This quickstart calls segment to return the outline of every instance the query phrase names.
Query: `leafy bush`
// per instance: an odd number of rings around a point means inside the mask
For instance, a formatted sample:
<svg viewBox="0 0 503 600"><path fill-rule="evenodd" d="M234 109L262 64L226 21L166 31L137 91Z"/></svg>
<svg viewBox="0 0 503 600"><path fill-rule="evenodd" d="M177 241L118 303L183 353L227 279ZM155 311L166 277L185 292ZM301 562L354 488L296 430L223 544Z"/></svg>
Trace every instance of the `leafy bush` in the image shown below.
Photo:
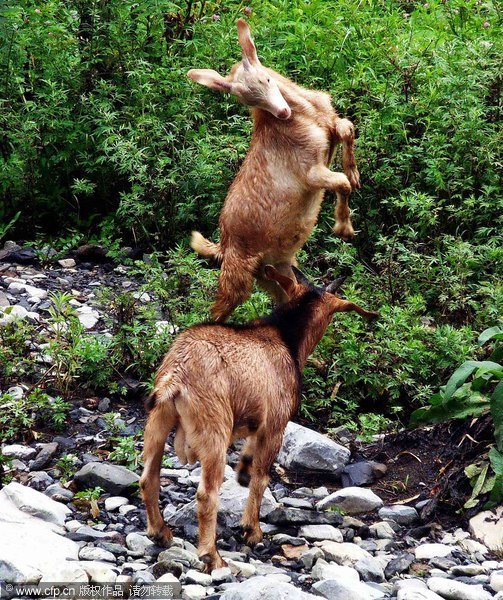
<svg viewBox="0 0 503 600"><path fill-rule="evenodd" d="M495 361L503 356L503 345L497 343L503 339L503 328L495 326L484 331L479 337L479 343L483 344L491 340L495 340L496 346L489 360L483 361L466 361L457 369L443 388L429 400L430 406L419 409L412 414L411 421L413 425L423 422L440 422L452 418L463 419L467 417L475 417L490 412L494 425L494 433L496 444L488 453L489 462L483 462L479 465L471 465L466 469L466 473L473 483L473 494L464 507L469 508L478 504L477 495L490 492L490 502L494 506L503 500L503 365ZM487 476L490 467L495 474L491 477Z"/></svg>

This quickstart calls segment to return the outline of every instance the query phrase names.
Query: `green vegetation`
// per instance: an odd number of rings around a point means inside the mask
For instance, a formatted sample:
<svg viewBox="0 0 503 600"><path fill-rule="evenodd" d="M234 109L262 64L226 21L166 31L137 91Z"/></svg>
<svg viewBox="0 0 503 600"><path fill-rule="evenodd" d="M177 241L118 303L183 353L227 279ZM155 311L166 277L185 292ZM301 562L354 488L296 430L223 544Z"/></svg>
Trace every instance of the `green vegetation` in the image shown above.
<svg viewBox="0 0 503 600"><path fill-rule="evenodd" d="M503 365L497 362L503 355L503 328L496 326L485 330L479 337L479 345L492 341L495 344L489 361L466 361L456 370L447 383L439 392L431 397L429 401L430 406L421 408L412 414L412 424L424 422L439 422L453 418L461 419L469 417L476 417L489 412L494 425L495 446L489 450L487 460L471 465L464 470L472 483L473 491L471 498L465 503L465 508L471 508L477 504L479 495L490 492L489 505L494 507L503 501Z"/></svg>
<svg viewBox="0 0 503 600"><path fill-rule="evenodd" d="M316 230L299 257L303 269L319 283L338 273L350 274L345 295L381 313L372 325L352 315L339 315L306 368L302 415L328 426L344 423L369 435L396 422L407 423L409 414L427 403L463 359L484 360L487 352L475 342L480 331L499 325L502 313L502 203L499 189L501 12L497 2L468 0L420 3L316 0L259 1L248 16L262 61L302 84L330 91L338 111L354 121L357 131L357 158L364 185L350 198L357 238L351 246L331 235L333 198L328 195ZM193 85L184 75L191 67L207 67L226 72L239 56L234 22L246 6L239 2L173 2L162 0L96 2L9 0L0 7L0 235L36 244L42 263L48 262L47 245L57 248L55 260L83 241L103 242L113 258L123 261L122 245L137 245L151 253L151 261L132 264L165 318L181 329L207 318L218 272L196 258L187 245L190 230L195 227L216 239L218 215L227 190L248 148L251 126L248 111L229 98ZM148 384L174 332L157 327L158 314L129 293L112 298L103 292L102 303L110 312L111 339L84 334L66 296L53 296L50 333L35 325L0 326L0 357L9 381L21 375L65 400L78 389L119 394L125 374ZM1 424L3 440L29 429L32 412L7 401L10 413ZM233 315L237 322L268 312L270 300L258 292ZM33 364L27 340L49 341L47 365Z"/></svg>

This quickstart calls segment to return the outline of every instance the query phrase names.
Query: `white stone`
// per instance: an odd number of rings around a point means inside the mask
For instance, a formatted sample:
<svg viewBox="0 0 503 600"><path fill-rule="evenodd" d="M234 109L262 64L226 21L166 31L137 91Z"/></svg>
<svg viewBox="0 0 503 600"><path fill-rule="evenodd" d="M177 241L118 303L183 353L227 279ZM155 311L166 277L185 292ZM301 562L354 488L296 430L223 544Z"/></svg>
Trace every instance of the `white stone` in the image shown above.
<svg viewBox="0 0 503 600"><path fill-rule="evenodd" d="M37 453L37 449L19 444L4 445L2 449L2 454L7 457L20 459L24 461L29 460L35 457Z"/></svg>
<svg viewBox="0 0 503 600"><path fill-rule="evenodd" d="M126 544L129 549L135 552L141 552L144 554L147 548L154 546L153 542L145 535L141 535L135 532L131 532L126 537Z"/></svg>
<svg viewBox="0 0 503 600"><path fill-rule="evenodd" d="M322 580L313 584L312 588L318 596L322 596L328 600L372 600L386 597L384 592L362 582L358 582L343 580Z"/></svg>
<svg viewBox="0 0 503 600"><path fill-rule="evenodd" d="M444 600L441 596L430 590L426 589L402 589L398 591L397 600Z"/></svg>
<svg viewBox="0 0 503 600"><path fill-rule="evenodd" d="M228 565L234 575L245 578L253 577L256 573L256 567L252 564L244 562L237 561L230 559L225 559Z"/></svg>
<svg viewBox="0 0 503 600"><path fill-rule="evenodd" d="M105 499L105 509L108 511L112 511L117 510L121 506L128 504L129 500L127 498L120 496L113 496Z"/></svg>
<svg viewBox="0 0 503 600"><path fill-rule="evenodd" d="M80 562L70 562L69 561L53 566L51 569L45 570L42 578L39 583L49 583L56 582L64 584L65 583L88 583L89 579L86 572L81 567Z"/></svg>
<svg viewBox="0 0 503 600"><path fill-rule="evenodd" d="M301 527L298 532L298 536L304 538L309 541L320 541L324 540L338 542L343 542L343 536L340 530L331 525L326 525L322 524L318 525L314 524L315 525L306 525Z"/></svg>
<svg viewBox="0 0 503 600"><path fill-rule="evenodd" d="M438 557L446 557L452 553L452 548L440 543L427 543L419 545L414 551L417 560L427 560Z"/></svg>
<svg viewBox="0 0 503 600"><path fill-rule="evenodd" d="M333 542L322 542L318 544L325 556L326 560L335 562L340 565L353 566L360 560L369 559L373 559L369 552L352 543L346 542L341 543Z"/></svg>
<svg viewBox="0 0 503 600"><path fill-rule="evenodd" d="M80 549L79 556L80 560L97 561L104 561L111 562L115 563L116 561L114 554L102 548L86 546Z"/></svg>
<svg viewBox="0 0 503 600"><path fill-rule="evenodd" d="M412 507L401 505L384 506L379 510L379 514L380 518L384 519L388 519L393 521L401 525L407 525L417 520L419 516L416 509Z"/></svg>
<svg viewBox="0 0 503 600"><path fill-rule="evenodd" d="M320 558L316 563L311 572L313 579L319 580L336 579L334 580L352 581L357 582L361 580L358 572L354 568L337 564L330 564Z"/></svg>
<svg viewBox="0 0 503 600"><path fill-rule="evenodd" d="M499 570L497 571L493 571L491 575L490 581L490 585L492 589L496 592L503 591L503 570Z"/></svg>
<svg viewBox="0 0 503 600"><path fill-rule="evenodd" d="M6 325L15 321L19 319L24 319L28 317L28 312L23 306L18 305L0 308L0 325Z"/></svg>
<svg viewBox="0 0 503 600"><path fill-rule="evenodd" d="M317 503L316 507L320 510L326 510L334 507L339 509L350 515L362 514L370 512L381 507L383 503L381 499L371 490L366 488L352 487L346 487L331 494Z"/></svg>
<svg viewBox="0 0 503 600"><path fill-rule="evenodd" d="M313 600L318 598L295 587L291 584L280 581L275 581L272 577L257 576L240 583L229 584L221 596L219 600Z"/></svg>
<svg viewBox="0 0 503 600"><path fill-rule="evenodd" d="M479 553L483 555L487 554L489 551L487 547L479 542L475 540L468 538L469 539L464 539L459 542L459 546L468 553L472 555Z"/></svg>
<svg viewBox="0 0 503 600"><path fill-rule="evenodd" d="M370 530L377 538L382 539L394 539L395 533L393 529L387 521L383 521L374 524L370 526Z"/></svg>
<svg viewBox="0 0 503 600"><path fill-rule="evenodd" d="M185 582L192 584L197 584L207 586L212 584L212 578L210 574L203 573L194 569L189 569L185 574Z"/></svg>
<svg viewBox="0 0 503 600"><path fill-rule="evenodd" d="M482 585L469 585L456 580L453 580L440 577L431 577L427 580L427 584L430 590L449 600L492 600L492 595L485 591Z"/></svg>
<svg viewBox="0 0 503 600"><path fill-rule="evenodd" d="M471 518L469 522L469 530L471 534L488 548L493 551L497 551L501 550L503 543L503 506L500 506L491 511L484 511Z"/></svg>
<svg viewBox="0 0 503 600"><path fill-rule="evenodd" d="M30 516L54 525L53 529L57 531L62 532L67 516L71 514L70 508L63 504L55 501L42 493L13 481L0 490L0 514L3 519L10 522L27 522L19 513L23 513Z"/></svg>
<svg viewBox="0 0 503 600"><path fill-rule="evenodd" d="M162 583L167 583L178 584L179 582L178 578L173 575L173 574L169 573L165 573L156 580L157 582Z"/></svg>
<svg viewBox="0 0 503 600"><path fill-rule="evenodd" d="M196 584L192 584L182 587L182 600L200 600L206 596L206 588L200 585Z"/></svg>
<svg viewBox="0 0 503 600"><path fill-rule="evenodd" d="M59 265L60 265L64 268L72 268L76 266L76 263L74 259L70 258L66 259L64 259L58 260Z"/></svg>
<svg viewBox="0 0 503 600"><path fill-rule="evenodd" d="M113 569L111 564L97 561L80 561L78 564L86 573L92 583L114 583L117 578L117 572Z"/></svg>

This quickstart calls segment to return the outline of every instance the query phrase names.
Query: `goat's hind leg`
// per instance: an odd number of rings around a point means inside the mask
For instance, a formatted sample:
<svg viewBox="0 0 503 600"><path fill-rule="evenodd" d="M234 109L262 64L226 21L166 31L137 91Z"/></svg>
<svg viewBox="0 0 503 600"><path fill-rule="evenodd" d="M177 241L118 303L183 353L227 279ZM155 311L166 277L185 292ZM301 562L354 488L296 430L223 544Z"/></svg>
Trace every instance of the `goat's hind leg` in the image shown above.
<svg viewBox="0 0 503 600"><path fill-rule="evenodd" d="M332 190L336 193L337 199L337 203L335 209L335 218L336 222L334 228L335 234L347 241L354 237L354 230L351 224L349 206L349 197L351 193L351 185L345 174L334 172L323 165L316 165L310 169L307 175L307 180L310 185L318 189L327 189Z"/></svg>
<svg viewBox="0 0 503 600"><path fill-rule="evenodd" d="M342 144L342 157L343 169L350 182L353 189L358 189L360 186L360 175L356 163L354 152L354 127L351 121L347 119L338 119L336 126L336 130L338 139Z"/></svg>
<svg viewBox="0 0 503 600"><path fill-rule="evenodd" d="M171 399L157 403L149 414L144 435L144 467L140 482L140 487L143 500L146 506L148 526L147 532L149 537L159 544L168 547L171 543L173 536L171 531L164 521L159 508L160 476L160 470L166 438L175 425L177 420L175 408Z"/></svg>
<svg viewBox="0 0 503 600"><path fill-rule="evenodd" d="M253 285L253 279L259 263L259 257L242 256L230 250L225 253L220 272L218 290L216 300L211 309L212 318L217 322L224 322L237 306L247 300L251 294Z"/></svg>
<svg viewBox="0 0 503 600"><path fill-rule="evenodd" d="M198 511L199 537L198 554L201 561L205 563L205 571L210 572L214 569L226 566L226 564L218 553L216 546L216 531L219 500L218 494L220 486L223 481L226 458L226 446L214 438L208 438L205 443L205 452L200 452L201 470L201 480L196 493Z"/></svg>
<svg viewBox="0 0 503 600"><path fill-rule="evenodd" d="M249 436L242 451L239 464L237 468L237 480L240 485L244 487L248 487L251 479L251 472L256 445L256 436Z"/></svg>
<svg viewBox="0 0 503 600"><path fill-rule="evenodd" d="M282 443L283 437L283 428L279 433L275 432L270 432L258 436L256 442L256 448L253 460L249 495L241 523L245 540L250 544L254 545L261 541L263 537L262 529L260 529L259 518L261 504L264 493L270 480L269 473L270 468L278 453Z"/></svg>

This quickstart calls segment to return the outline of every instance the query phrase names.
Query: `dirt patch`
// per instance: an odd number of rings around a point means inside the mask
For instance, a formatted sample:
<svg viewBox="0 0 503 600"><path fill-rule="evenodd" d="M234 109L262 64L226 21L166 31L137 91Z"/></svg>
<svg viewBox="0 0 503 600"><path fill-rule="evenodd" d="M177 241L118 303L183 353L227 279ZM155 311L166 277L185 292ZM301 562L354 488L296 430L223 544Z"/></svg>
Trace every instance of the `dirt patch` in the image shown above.
<svg viewBox="0 0 503 600"><path fill-rule="evenodd" d="M464 473L464 468L484 456L493 440L493 430L491 418L487 415L476 419L456 420L426 428L410 430L388 435L383 440L356 449L356 455L367 460L374 460L385 463L388 468L387 474L371 487L387 503L414 504L421 500L431 501L423 510L425 519L435 518L445 526L462 524L463 519L467 519L478 510L473 509L462 514L458 513L471 493L470 485Z"/></svg>

